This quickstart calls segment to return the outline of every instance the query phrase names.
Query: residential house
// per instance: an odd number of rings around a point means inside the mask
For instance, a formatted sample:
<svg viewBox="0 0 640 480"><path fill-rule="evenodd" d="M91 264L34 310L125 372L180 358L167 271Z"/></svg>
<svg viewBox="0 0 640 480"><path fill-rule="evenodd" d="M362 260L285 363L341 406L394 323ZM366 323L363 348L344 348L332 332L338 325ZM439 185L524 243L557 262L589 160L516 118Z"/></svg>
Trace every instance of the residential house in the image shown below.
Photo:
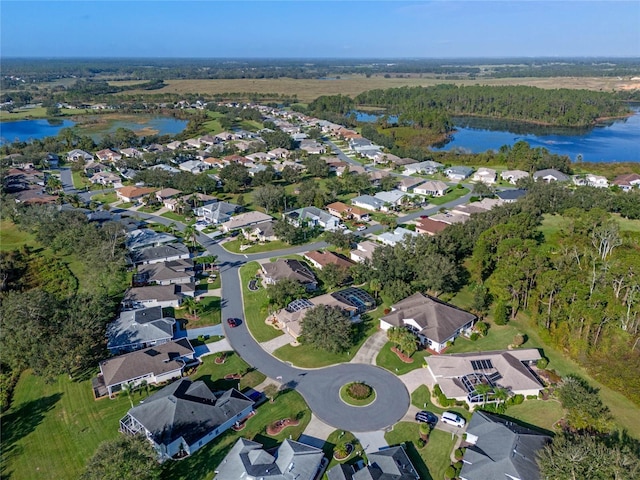
<svg viewBox="0 0 640 480"><path fill-rule="evenodd" d="M335 292L321 295L307 299L298 299L293 301L285 308L277 311L268 320L273 321L278 328L286 331L296 339L302 334L302 323L309 308L321 305L338 308L349 316L351 322L354 323L360 322L360 315L369 310L376 308L376 301L365 291L361 289L353 287L348 288Z"/></svg>
<svg viewBox="0 0 640 480"><path fill-rule="evenodd" d="M182 376L186 364L194 361L194 350L187 337L177 340L103 360L99 365L101 372L97 380L110 396L122 390L122 386L135 387L143 383L154 385L173 380Z"/></svg>
<svg viewBox="0 0 640 480"><path fill-rule="evenodd" d="M156 198L158 202L163 203L167 200L175 197L183 193L182 191L172 188L163 188L165 189L158 190L155 194Z"/></svg>
<svg viewBox="0 0 640 480"><path fill-rule="evenodd" d="M90 154L82 150L78 149L75 149L67 153L67 162L76 162L81 160L85 162L89 162L93 160L93 155Z"/></svg>
<svg viewBox="0 0 640 480"><path fill-rule="evenodd" d="M176 140L167 144L166 147L169 150L174 151L178 149L182 146L182 142Z"/></svg>
<svg viewBox="0 0 640 480"><path fill-rule="evenodd" d="M541 357L538 349L516 349L510 350L468 353L437 356L429 359L428 370L434 382L438 384L445 395L449 398L467 402L470 406L498 401L493 397L494 389L501 388L508 390L509 394L536 395L543 389L543 385L539 381L532 368ZM476 390L477 386L482 384L489 385L492 389L486 396Z"/></svg>
<svg viewBox="0 0 640 480"><path fill-rule="evenodd" d="M400 158L394 155L387 155L387 160L391 162L396 167L405 166L414 164L418 163L418 161L414 159L410 158Z"/></svg>
<svg viewBox="0 0 640 480"><path fill-rule="evenodd" d="M546 169L534 172L533 177L534 181L538 181L541 180L547 183L556 182L565 182L569 181L569 177L565 174L557 170L553 169Z"/></svg>
<svg viewBox="0 0 640 480"><path fill-rule="evenodd" d="M157 190L154 188L145 187L129 186L124 186L116 189L117 198L122 201L128 203L133 203L138 202L148 195L153 193Z"/></svg>
<svg viewBox="0 0 640 480"><path fill-rule="evenodd" d="M227 132L225 131L214 135L214 138L222 142L230 141L235 139L235 137L233 133Z"/></svg>
<svg viewBox="0 0 640 480"><path fill-rule="evenodd" d="M203 145L212 146L218 143L220 141L213 136L208 134L203 136L199 137L199 142Z"/></svg>
<svg viewBox="0 0 640 480"><path fill-rule="evenodd" d="M599 188L608 188L609 184L608 179L603 176L591 174L583 174L579 175L574 175L572 178L573 183L577 186L589 186Z"/></svg>
<svg viewBox="0 0 640 480"><path fill-rule="evenodd" d="M373 251L380 246L379 245L369 240L358 243L355 250L350 250L350 259L358 263L362 263L366 261L372 259Z"/></svg>
<svg viewBox="0 0 640 480"><path fill-rule="evenodd" d="M473 168L465 166L453 166L444 170L445 175L450 179L456 181L460 181L464 180L470 176L473 172Z"/></svg>
<svg viewBox="0 0 640 480"><path fill-rule="evenodd" d="M165 262L186 259L190 258L190 253L187 246L181 243L174 243L170 244L164 244L159 246L143 248L130 253L129 257L131 264L136 265L152 264L161 262Z"/></svg>
<svg viewBox="0 0 640 480"><path fill-rule="evenodd" d="M346 204L342 202L335 202L330 204L326 206L327 211L332 215L336 217L349 220L354 219L360 221L369 221L369 212L361 208L355 206L351 206Z"/></svg>
<svg viewBox="0 0 640 480"><path fill-rule="evenodd" d="M161 262L150 264L141 265L138 269L138 273L135 277L137 282L148 284L166 285L195 283L195 275L193 271L193 263L192 259L185 259L166 262Z"/></svg>
<svg viewBox="0 0 640 480"><path fill-rule="evenodd" d="M206 163L200 160L190 160L180 164L178 167L180 170L194 174L199 174L209 169L209 164Z"/></svg>
<svg viewBox="0 0 640 480"><path fill-rule="evenodd" d="M160 144L154 143L156 144L151 144L145 147L143 147L144 152L155 153L161 153L165 152L169 150L168 148Z"/></svg>
<svg viewBox="0 0 640 480"><path fill-rule="evenodd" d="M273 217L263 213L255 211L240 214L221 224L222 231L226 233L235 230L237 230L273 219Z"/></svg>
<svg viewBox="0 0 640 480"><path fill-rule="evenodd" d="M385 191L377 192L373 197L383 202L383 205L379 208L383 211L388 211L395 208L399 207L404 201L407 197L406 193L399 190L393 190L389 191Z"/></svg>
<svg viewBox="0 0 640 480"><path fill-rule="evenodd" d="M257 173L268 170L267 169L267 165L262 164L258 164L248 169L248 173L250 177L254 177Z"/></svg>
<svg viewBox="0 0 640 480"><path fill-rule="evenodd" d="M95 153L95 157L101 162L108 162L113 163L118 161L122 159L122 155L109 149L104 149Z"/></svg>
<svg viewBox="0 0 640 480"><path fill-rule="evenodd" d="M266 242L278 240L274 230L275 222L272 220L260 223L259 223L250 227L246 227L246 228L242 230L244 236L249 240L253 241Z"/></svg>
<svg viewBox="0 0 640 480"><path fill-rule="evenodd" d="M327 264L333 264L343 269L348 270L354 263L341 255L328 250L324 251L318 251L312 251L308 252L303 255L315 268L322 270Z"/></svg>
<svg viewBox="0 0 640 480"><path fill-rule="evenodd" d="M369 178L374 186L379 186L381 182L382 179L387 177L390 176L390 173L386 171L382 170L372 170L366 172Z"/></svg>
<svg viewBox="0 0 640 480"><path fill-rule="evenodd" d="M527 194L527 190L517 189L515 190L511 190L497 191L496 196L504 203L512 203L516 201L523 196Z"/></svg>
<svg viewBox="0 0 640 480"><path fill-rule="evenodd" d="M391 306L391 312L387 315L380 318L380 327L385 331L392 327L406 327L415 332L421 343L430 349L439 353L446 348L449 342L453 342L459 335L470 333L477 317L470 313L428 295L418 292Z"/></svg>
<svg viewBox="0 0 640 480"><path fill-rule="evenodd" d="M514 185L516 184L518 180L529 178L529 173L525 171L519 170L504 170L500 175L502 179Z"/></svg>
<svg viewBox="0 0 640 480"><path fill-rule="evenodd" d="M480 182L488 185L492 185L496 183L497 174L496 176L496 170L488 168L480 167L473 175L472 180L476 182Z"/></svg>
<svg viewBox="0 0 640 480"><path fill-rule="evenodd" d="M220 224L229 221L234 214L242 208L238 205L222 201L217 202L209 203L195 209L194 212L197 217L204 220L209 223L214 224Z"/></svg>
<svg viewBox="0 0 640 480"><path fill-rule="evenodd" d="M460 205L455 207L451 209L451 213L459 215L470 216L477 213L484 213L490 209L482 205L478 205L477 203L470 203L472 204Z"/></svg>
<svg viewBox="0 0 640 480"><path fill-rule="evenodd" d="M223 461L216 467L214 479L219 480L255 479L272 480L315 480L320 478L327 463L322 450L287 438L276 450L265 450L261 444L244 438L240 438L225 457Z"/></svg>
<svg viewBox="0 0 640 480"><path fill-rule="evenodd" d="M45 165L50 168L58 168L60 159L58 155L53 153L47 153L47 154L44 159L44 165Z"/></svg>
<svg viewBox="0 0 640 480"><path fill-rule="evenodd" d="M107 348L113 354L129 352L166 343L172 340L174 334L175 318L165 317L160 306L154 307L122 311L117 319L110 323L107 327Z"/></svg>
<svg viewBox="0 0 640 480"><path fill-rule="evenodd" d="M423 195L427 195L431 196L436 197L444 196L449 188L447 184L441 181L428 181L414 188L414 193Z"/></svg>
<svg viewBox="0 0 640 480"><path fill-rule="evenodd" d="M102 172L106 172L110 171L110 167L98 162L90 161L84 166L83 170L86 176L90 177L97 173Z"/></svg>
<svg viewBox="0 0 640 480"><path fill-rule="evenodd" d="M149 167L150 169L155 170L162 170L173 175L180 172L181 171L176 168L165 164L159 164Z"/></svg>
<svg viewBox="0 0 640 480"><path fill-rule="evenodd" d="M142 158L143 155L144 154L135 148L125 148L120 150L120 153L126 157L131 158Z"/></svg>
<svg viewBox="0 0 640 480"><path fill-rule="evenodd" d="M352 205L368 210L373 211L377 211L381 209L384 205L384 201L369 195L361 195L351 199Z"/></svg>
<svg viewBox="0 0 640 480"><path fill-rule="evenodd" d="M383 449L376 452L367 452L368 464L357 470L357 465L337 464L326 473L329 480L419 480L420 476L408 456L402 445Z"/></svg>
<svg viewBox="0 0 640 480"><path fill-rule="evenodd" d="M441 213L429 216L432 220L444 223L449 225L466 222L470 217L467 215L460 214L449 212Z"/></svg>
<svg viewBox="0 0 640 480"><path fill-rule="evenodd" d="M305 151L310 154L323 154L326 152L326 148L321 144L314 140L309 139L305 139L300 142L299 148Z"/></svg>
<svg viewBox="0 0 640 480"><path fill-rule="evenodd" d="M318 226L322 228L326 231L336 231L342 223L340 218L332 215L316 207L305 207L285 213L284 215L288 222L298 227L302 226L305 224L310 227L314 227Z"/></svg>
<svg viewBox="0 0 640 480"><path fill-rule="evenodd" d="M149 228L144 228L142 229L137 229L127 233L125 237L125 245L130 252L139 250L150 247L155 247L176 242L178 237L164 232L157 232Z"/></svg>
<svg viewBox="0 0 640 480"><path fill-rule="evenodd" d="M489 479L538 480L542 479L537 461L538 453L552 441L550 436L523 426L507 418L482 411L475 411L466 430L466 440L467 446L464 454L462 468L459 475L461 480L482 480Z"/></svg>
<svg viewBox="0 0 640 480"><path fill-rule="evenodd" d="M98 184L106 186L115 186L117 185L122 186L121 183L122 180L119 175L111 172L96 172L90 179L91 184Z"/></svg>
<svg viewBox="0 0 640 480"><path fill-rule="evenodd" d="M283 279L288 279L297 281L305 287L307 291L312 291L317 289L318 282L313 272L300 261L293 259L278 259L277 261L265 263L261 265L263 281L265 285L272 285Z"/></svg>
<svg viewBox="0 0 640 480"><path fill-rule="evenodd" d="M288 150L284 148L277 148L270 151L266 153L273 159L281 159L288 158L291 152Z"/></svg>
<svg viewBox="0 0 640 480"><path fill-rule="evenodd" d="M422 178L410 177L401 177L402 179L398 184L397 188L404 192L409 192L424 181Z"/></svg>
<svg viewBox="0 0 640 480"><path fill-rule="evenodd" d="M156 285L136 287L131 287L126 290L122 302L123 308L142 308L159 306L165 308L171 307L176 308L180 306L182 301L183 296L194 296L195 292L195 285L189 283L177 285L170 284L168 285Z"/></svg>
<svg viewBox="0 0 640 480"><path fill-rule="evenodd" d="M273 158L268 154L264 152L257 152L255 153L246 155L246 158L250 160L255 163L260 162L265 162L269 161Z"/></svg>
<svg viewBox="0 0 640 480"><path fill-rule="evenodd" d="M425 234L433 236L439 233L445 229L448 225L448 224L428 218L420 218L416 225L416 232L421 234Z"/></svg>
<svg viewBox="0 0 640 480"><path fill-rule="evenodd" d="M190 139L185 140L182 145L183 148L194 149L200 149L202 144L201 143L199 139L194 138L190 138Z"/></svg>
<svg viewBox="0 0 640 480"><path fill-rule="evenodd" d="M407 175L422 174L431 175L437 173L443 166L443 164L433 161L430 160L426 161L410 164L404 167L404 174Z"/></svg>
<svg viewBox="0 0 640 480"><path fill-rule="evenodd" d="M625 174L617 176L612 182L612 184L617 186L626 192L636 188L640 187L640 174L630 173L632 174Z"/></svg>
<svg viewBox="0 0 640 480"><path fill-rule="evenodd" d="M400 243L404 240L406 236L417 236L419 233L407 229L402 227L398 227L392 232L385 232L377 236L377 240L385 245L394 246Z"/></svg>
<svg viewBox="0 0 640 480"><path fill-rule="evenodd" d="M120 430L124 433L132 435L143 434L153 445L161 460L180 458L191 455L218 436L251 415L254 402L235 389L230 389L219 395L214 394L202 380L193 382L188 378L184 378L167 386L150 396L142 403L130 409L127 414L120 422Z"/></svg>

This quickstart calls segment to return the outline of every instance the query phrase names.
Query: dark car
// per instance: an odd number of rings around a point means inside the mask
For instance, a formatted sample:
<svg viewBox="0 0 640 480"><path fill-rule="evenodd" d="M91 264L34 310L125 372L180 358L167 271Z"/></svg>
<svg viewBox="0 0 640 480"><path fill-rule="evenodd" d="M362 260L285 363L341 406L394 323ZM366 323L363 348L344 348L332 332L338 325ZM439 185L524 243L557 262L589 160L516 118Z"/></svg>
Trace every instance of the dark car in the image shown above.
<svg viewBox="0 0 640 480"><path fill-rule="evenodd" d="M240 319L234 318L228 318L227 321L228 325L232 328L237 327L240 323L241 322Z"/></svg>
<svg viewBox="0 0 640 480"><path fill-rule="evenodd" d="M416 414L415 419L416 421L424 423L428 423L430 425L434 425L438 422L438 418L434 413L426 411L421 411Z"/></svg>

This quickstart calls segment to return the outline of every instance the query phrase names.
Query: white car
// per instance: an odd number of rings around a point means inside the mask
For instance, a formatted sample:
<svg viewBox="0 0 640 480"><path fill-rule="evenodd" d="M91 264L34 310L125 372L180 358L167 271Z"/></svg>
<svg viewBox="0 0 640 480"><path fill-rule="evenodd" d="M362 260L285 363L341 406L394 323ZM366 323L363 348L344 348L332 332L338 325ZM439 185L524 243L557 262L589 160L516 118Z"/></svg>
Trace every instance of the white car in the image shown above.
<svg viewBox="0 0 640 480"><path fill-rule="evenodd" d="M466 420L455 412L445 411L441 416L441 421L443 422L460 428L465 426Z"/></svg>
<svg viewBox="0 0 640 480"><path fill-rule="evenodd" d="M363 225L357 227L357 231L362 231L366 230L367 227Z"/></svg>

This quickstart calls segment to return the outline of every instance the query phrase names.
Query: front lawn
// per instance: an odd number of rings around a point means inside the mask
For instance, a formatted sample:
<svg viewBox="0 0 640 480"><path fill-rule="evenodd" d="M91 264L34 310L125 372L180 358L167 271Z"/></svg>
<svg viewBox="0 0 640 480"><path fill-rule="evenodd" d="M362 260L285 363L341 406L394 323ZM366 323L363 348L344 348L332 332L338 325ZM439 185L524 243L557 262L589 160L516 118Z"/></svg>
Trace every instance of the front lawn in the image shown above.
<svg viewBox="0 0 640 480"><path fill-rule="evenodd" d="M341 430L335 430L327 438L323 447L323 450L329 462L326 471L338 464L343 464L354 465L359 460L366 457L364 453L364 450L358 439L350 432ZM354 449L352 454L344 460L340 461L335 460L333 457L334 450L337 445L346 444L344 443L349 443L353 445ZM359 451L361 455L357 455Z"/></svg>
<svg viewBox="0 0 640 480"><path fill-rule="evenodd" d="M418 448L419 430L419 423L399 422L394 426L392 431L386 433L385 438L389 445L398 445L404 442L407 453L412 463L420 476L421 480L439 480L444 479L444 473L447 467L451 464L450 455L455 443L455 436L451 435L450 433L438 430L433 430L430 435L428 444L422 448Z"/></svg>
<svg viewBox="0 0 640 480"><path fill-rule="evenodd" d="M108 193L97 194L93 196L92 195L92 200L105 204L109 204L114 203L118 201L117 194L114 192L110 192Z"/></svg>
<svg viewBox="0 0 640 480"><path fill-rule="evenodd" d="M255 243L241 251L240 247L243 243L243 239L237 238L237 239L223 243L220 245L228 251L234 253L256 253L269 252L289 248L292 246L285 242L279 240L263 243ZM245 243L249 242L244 241Z"/></svg>
<svg viewBox="0 0 640 480"><path fill-rule="evenodd" d="M460 189L454 186L450 192L441 197L432 197L428 198L428 203L436 205L441 205L450 202L459 198L469 193L469 189L464 187Z"/></svg>
<svg viewBox="0 0 640 480"><path fill-rule="evenodd" d="M204 357L203 362L191 376L193 380L202 380L214 391L225 390L231 388L236 388L242 391L260 384L266 379L265 375L250 366L238 355L232 351L230 352L225 352L225 361L221 364L216 364L215 359L219 355L211 355ZM235 374L239 373L243 375L240 380L225 380L224 376L230 374Z"/></svg>
<svg viewBox="0 0 640 480"><path fill-rule="evenodd" d="M293 346L289 344L283 346L277 349L273 354L281 360L302 368L317 368L351 361L366 339L376 331L378 322L372 318L354 325L355 330L354 343L352 347L346 352L338 353L332 353L308 344L302 344L298 346Z"/></svg>
<svg viewBox="0 0 640 480"><path fill-rule="evenodd" d="M386 369L398 375L402 375L418 368L421 368L424 364L424 358L430 355L427 350L423 350L417 351L412 355L413 363L404 363L391 349L395 344L391 342L387 342L377 355L376 360L376 365Z"/></svg>
<svg viewBox="0 0 640 480"><path fill-rule="evenodd" d="M283 332L272 327L266 324L265 320L268 315L268 297L266 291L261 284L257 291L252 291L247 288L250 280L255 279L256 273L260 269L258 262L250 262L240 268L240 276L243 298L245 320L250 331L257 342L265 342L284 334Z"/></svg>
<svg viewBox="0 0 640 480"><path fill-rule="evenodd" d="M220 297L212 296L207 296L198 302L200 306L200 310L195 319L190 318L188 310L185 306L174 310L176 320L177 319L187 319L187 328L196 328L221 324L221 301Z"/></svg>
<svg viewBox="0 0 640 480"><path fill-rule="evenodd" d="M411 403L415 406L421 409L425 409L429 407L431 403L431 397L429 389L426 385L420 385L415 391L411 393Z"/></svg>
<svg viewBox="0 0 640 480"><path fill-rule="evenodd" d="M180 215L174 212L166 212L162 214L161 215L161 216L181 223L187 224L190 222L186 220L186 219L184 215Z"/></svg>
<svg viewBox="0 0 640 480"><path fill-rule="evenodd" d="M87 187L91 187L91 183L87 176L81 171L72 171L72 180L74 188L81 190L83 190Z"/></svg>

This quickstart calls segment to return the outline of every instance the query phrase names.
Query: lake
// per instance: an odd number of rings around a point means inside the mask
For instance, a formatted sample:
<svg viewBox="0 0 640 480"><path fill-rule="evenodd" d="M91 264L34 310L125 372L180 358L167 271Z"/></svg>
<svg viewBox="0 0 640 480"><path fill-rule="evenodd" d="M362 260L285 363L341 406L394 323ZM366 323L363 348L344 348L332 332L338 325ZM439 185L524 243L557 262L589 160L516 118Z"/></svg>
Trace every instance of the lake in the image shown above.
<svg viewBox="0 0 640 480"><path fill-rule="evenodd" d="M51 122L45 119L37 120L24 120L5 122L0 122L0 144L17 141L16 139L20 141L27 141L31 139L38 139L50 136L56 136L62 128L73 127L75 122L68 120L63 120Z"/></svg>
<svg viewBox="0 0 640 480"><path fill-rule="evenodd" d="M533 147L544 147L552 153L569 156L574 162L580 154L584 162L621 162L625 161L640 162L640 108L634 107L632 116L587 129L573 129L550 127L540 127L522 123L480 118L452 118L456 130L453 134L451 141L440 147L432 147L434 151L458 149L469 152L478 153L490 150L498 151L502 145L512 145L519 141L526 141ZM378 115L358 112L358 120L371 122L377 119Z"/></svg>
<svg viewBox="0 0 640 480"><path fill-rule="evenodd" d="M62 128L75 126L76 122L68 120L55 120L51 122L45 118L36 120L25 120L5 122L0 122L0 144L7 142L20 141L27 141L31 139L39 139L50 136L56 136ZM92 138L97 141L103 135L114 132L119 128L124 128L145 134L174 135L183 131L187 125L188 121L169 117L152 117L141 123L133 121L116 120L108 122L99 132L91 133ZM83 133L81 125L78 125L79 133Z"/></svg>

